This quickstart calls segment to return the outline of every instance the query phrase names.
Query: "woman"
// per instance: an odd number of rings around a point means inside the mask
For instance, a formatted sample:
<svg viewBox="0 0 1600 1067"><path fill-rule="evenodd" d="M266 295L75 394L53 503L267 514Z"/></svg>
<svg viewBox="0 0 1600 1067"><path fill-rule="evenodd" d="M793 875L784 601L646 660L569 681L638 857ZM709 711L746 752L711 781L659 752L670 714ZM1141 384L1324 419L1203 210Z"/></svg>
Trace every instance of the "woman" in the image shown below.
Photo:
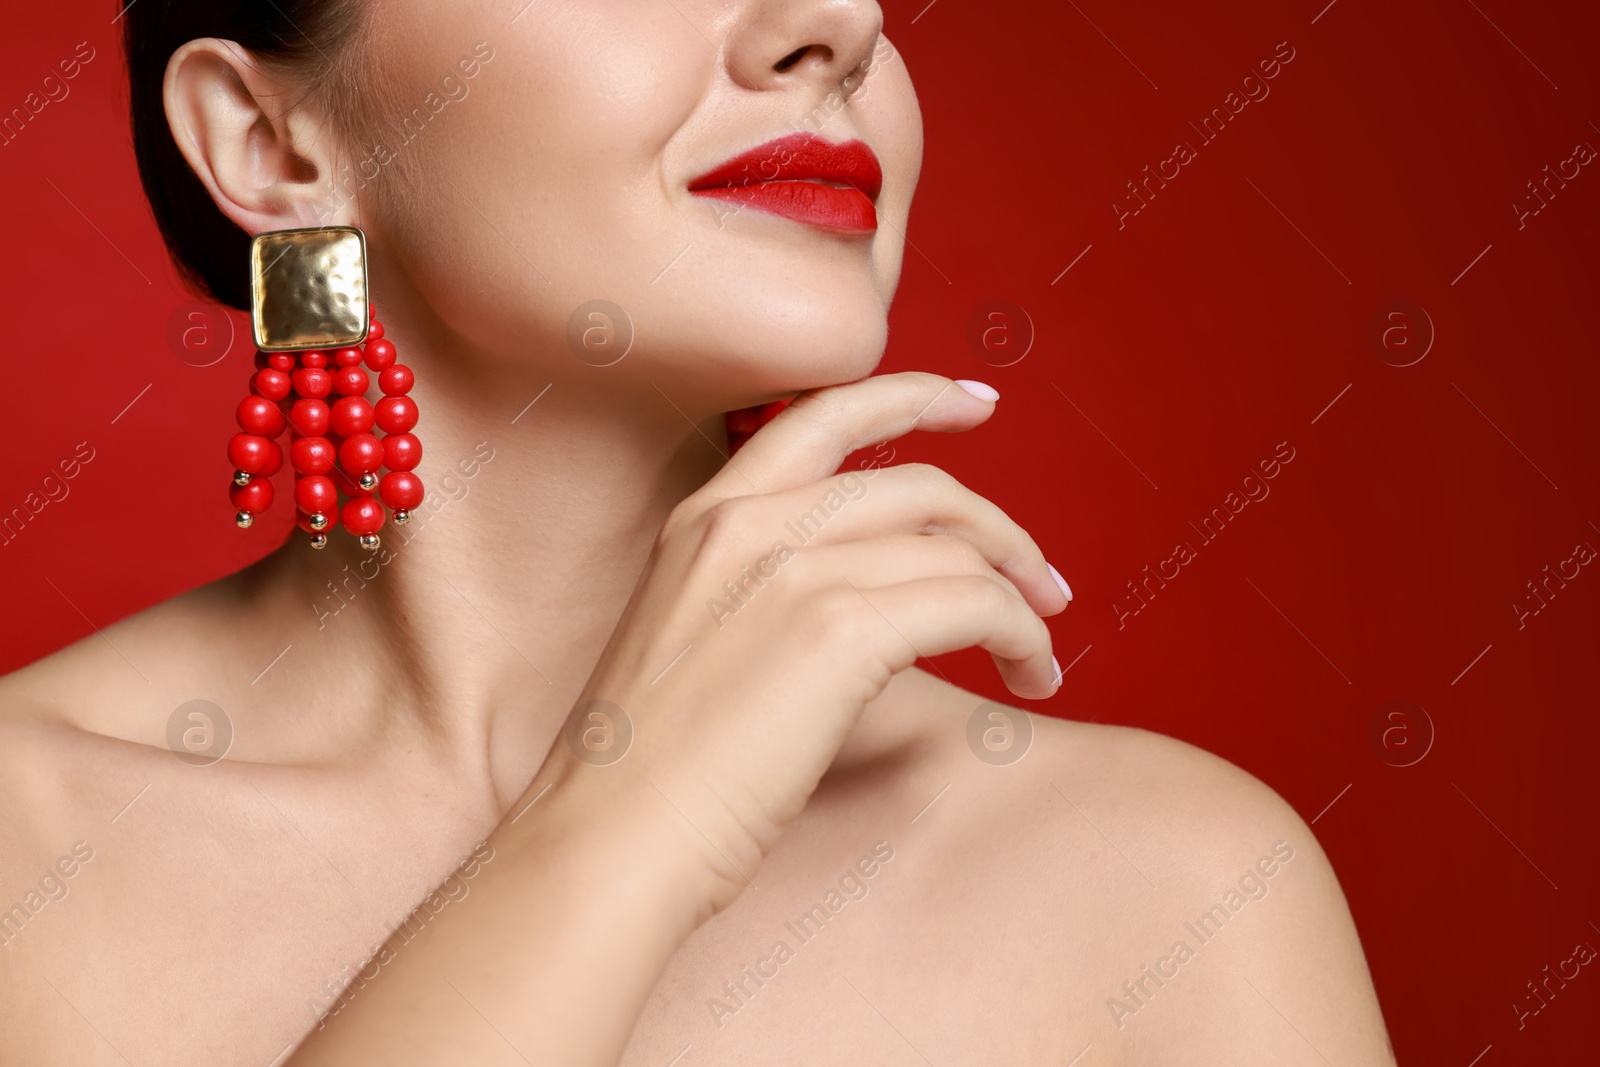
<svg viewBox="0 0 1600 1067"><path fill-rule="evenodd" d="M1255 778L1195 749L1149 733L1037 717L981 700L911 666L916 658L982 645L1018 699L1050 697L1061 680L1043 621L1072 598L1044 552L997 507L931 467L892 463L894 440L912 431L965 432L995 414L993 389L919 373L866 378L881 356L921 145L916 98L871 0L594 0L145 2L126 8L135 134L147 190L178 264L216 297L243 308L249 234L336 224L363 228L385 331L414 369L433 508L415 535L383 530L383 558L342 535L315 552L301 533L255 566L140 613L4 679L1 860L9 900L0 1036L6 1061L49 1063L426 1064L1392 1062L1371 983L1338 883L1305 823ZM799 395L729 461L723 413Z"/></svg>

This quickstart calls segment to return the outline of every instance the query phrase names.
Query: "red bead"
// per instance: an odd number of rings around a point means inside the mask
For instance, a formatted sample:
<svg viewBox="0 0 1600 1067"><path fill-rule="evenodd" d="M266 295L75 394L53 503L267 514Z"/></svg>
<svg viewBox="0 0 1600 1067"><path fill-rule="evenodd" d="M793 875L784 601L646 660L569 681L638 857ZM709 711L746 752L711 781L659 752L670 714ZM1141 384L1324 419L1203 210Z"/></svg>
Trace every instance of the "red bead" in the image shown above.
<svg viewBox="0 0 1600 1067"><path fill-rule="evenodd" d="M337 490L332 479L324 475L300 476L295 483L294 496L297 506L303 511L310 513L320 512L330 516L337 507Z"/></svg>
<svg viewBox="0 0 1600 1067"><path fill-rule="evenodd" d="M266 356L267 365L277 370L287 373L293 370L295 366L295 357L289 353L271 353Z"/></svg>
<svg viewBox="0 0 1600 1067"><path fill-rule="evenodd" d="M246 432L239 432L231 438L228 447L228 458L236 469L251 474L263 473L270 464L270 449L277 447L266 437Z"/></svg>
<svg viewBox="0 0 1600 1067"><path fill-rule="evenodd" d="M330 424L330 407L325 401L314 399L300 399L293 404L288 415L288 421L296 433L304 437L316 437L323 436L328 432Z"/></svg>
<svg viewBox="0 0 1600 1067"><path fill-rule="evenodd" d="M324 368L302 368L294 371L291 376L295 391L302 397L319 399L328 396L332 388L332 375Z"/></svg>
<svg viewBox="0 0 1600 1067"><path fill-rule="evenodd" d="M335 366L340 368L353 366L361 362L363 355L360 348L352 346L339 349L333 353L332 361Z"/></svg>
<svg viewBox="0 0 1600 1067"><path fill-rule="evenodd" d="M317 436L308 436L295 439L291 447L290 453L291 465L299 475L315 475L326 474L332 469L336 456L336 451L328 438Z"/></svg>
<svg viewBox="0 0 1600 1067"><path fill-rule="evenodd" d="M396 364L379 373L379 385L382 392L389 396L404 395L410 391L414 383L414 376L411 370L404 365Z"/></svg>
<svg viewBox="0 0 1600 1067"><path fill-rule="evenodd" d="M379 492L383 502L392 509L413 509L419 506L424 496L424 489L421 479L410 471L395 471L384 475L379 484Z"/></svg>
<svg viewBox="0 0 1600 1067"><path fill-rule="evenodd" d="M383 324L374 317L370 321L369 329L365 340L369 342L383 339L385 331ZM369 315L372 312L369 305Z"/></svg>
<svg viewBox="0 0 1600 1067"><path fill-rule="evenodd" d="M334 387L339 394L345 396L359 396L367 391L370 379L366 371L358 366L349 366L338 369L334 374Z"/></svg>
<svg viewBox="0 0 1600 1067"><path fill-rule="evenodd" d="M270 438L278 435L284 429L284 417L277 404L263 397L253 395L245 397L239 404L236 415L239 426L245 431Z"/></svg>
<svg viewBox="0 0 1600 1067"><path fill-rule="evenodd" d="M382 526L385 520L385 514L381 504L371 497L360 497L347 500L341 511L341 518L346 528L353 534L360 535L376 533Z"/></svg>
<svg viewBox="0 0 1600 1067"><path fill-rule="evenodd" d="M383 371L394 365L396 358L396 350L393 343L381 337L374 340L369 336L369 340L365 347L364 360L368 368L374 371Z"/></svg>
<svg viewBox="0 0 1600 1067"><path fill-rule="evenodd" d="M259 370L252 380L252 387L256 393L269 400L276 401L285 399L290 393L292 382L290 374L269 367Z"/></svg>
<svg viewBox="0 0 1600 1067"><path fill-rule="evenodd" d="M299 360L300 366L306 368L325 368L328 364L328 357L325 352L313 350L299 353Z"/></svg>
<svg viewBox="0 0 1600 1067"><path fill-rule="evenodd" d="M323 513L328 522L322 530L316 530L311 526L309 514L302 510L296 510L296 524L300 529L309 533L325 533L337 526L338 518L337 509Z"/></svg>
<svg viewBox="0 0 1600 1067"><path fill-rule="evenodd" d="M422 457L422 446L417 437L411 433L388 434L382 439L383 451L383 465L391 471L412 471L419 464Z"/></svg>
<svg viewBox="0 0 1600 1067"><path fill-rule="evenodd" d="M339 450L340 463L344 470L354 475L376 471L383 462L386 455L386 446L377 437L369 433L357 433L346 438Z"/></svg>
<svg viewBox="0 0 1600 1067"><path fill-rule="evenodd" d="M281 469L283 461L283 449L275 442L269 441L265 461L265 465L261 471L247 473L255 473L267 477L274 475Z"/></svg>
<svg viewBox="0 0 1600 1067"><path fill-rule="evenodd" d="M418 410L414 401L406 396L383 397L374 407L376 424L387 434L404 433L414 428L418 420Z"/></svg>
<svg viewBox="0 0 1600 1067"><path fill-rule="evenodd" d="M370 432L374 424L374 408L363 396L347 396L332 404L330 424L333 431L344 438Z"/></svg>
<svg viewBox="0 0 1600 1067"><path fill-rule="evenodd" d="M230 485L229 498L232 505L236 510L258 514L266 510L273 500L274 492L271 482L262 477L252 477L245 486Z"/></svg>

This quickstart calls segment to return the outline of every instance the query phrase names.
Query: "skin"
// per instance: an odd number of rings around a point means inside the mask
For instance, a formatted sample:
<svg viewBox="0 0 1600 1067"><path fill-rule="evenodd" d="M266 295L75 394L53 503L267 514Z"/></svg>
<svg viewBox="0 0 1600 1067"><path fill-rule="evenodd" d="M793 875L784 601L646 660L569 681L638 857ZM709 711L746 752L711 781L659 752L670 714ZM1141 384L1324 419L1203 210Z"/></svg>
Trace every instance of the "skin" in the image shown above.
<svg viewBox="0 0 1600 1067"><path fill-rule="evenodd" d="M348 221L367 230L381 317L417 379L426 484L445 504L375 577L331 602L326 592L367 557L341 530L317 553L299 536L252 568L157 605L0 680L0 907L42 884L59 888L0 949L0 1058L35 1063L669 1063L1069 1063L1392 1063L1372 984L1337 879L1307 826L1262 783L1211 755L1144 731L1034 717L1027 755L1003 767L974 758L966 726L982 699L911 666L916 657L981 644L1023 701L1058 690L1043 617L1067 607L1037 545L995 506L931 468L893 463L893 441L909 431L965 432L997 406L936 375L866 376L880 357L920 155L920 120L905 67L881 39L872 3L684 0L667 5L545 0L512 25L498 4L385 3L356 62L379 113L400 114L482 39L495 49L470 86L354 201L330 187L354 153L311 97L222 41L191 42L170 64L166 100L176 139L220 207L248 232ZM823 137L870 143L886 174L875 237L844 237L748 210L723 218L685 191L687 180L821 109ZM851 501L722 627L704 605L831 487ZM598 293L627 309L638 339L621 363L595 369L566 350L567 315ZM574 704L599 697L627 709L635 739L619 763L593 766L560 738ZM235 735L226 760L192 767L167 748L172 709L198 698L223 707ZM804 395L725 464L721 412L797 392ZM1207 943L1185 930L1277 848L1292 849ZM810 941L784 927L839 886L852 896ZM738 997L723 987L783 939L794 956ZM322 1010L418 902L412 937ZM1173 976L1136 1000L1122 989L1147 963ZM827 97L875 51L881 58L838 109ZM856 448L876 448L867 468L833 474ZM93 858L56 867L80 840ZM1194 957L1161 965L1181 939Z"/></svg>

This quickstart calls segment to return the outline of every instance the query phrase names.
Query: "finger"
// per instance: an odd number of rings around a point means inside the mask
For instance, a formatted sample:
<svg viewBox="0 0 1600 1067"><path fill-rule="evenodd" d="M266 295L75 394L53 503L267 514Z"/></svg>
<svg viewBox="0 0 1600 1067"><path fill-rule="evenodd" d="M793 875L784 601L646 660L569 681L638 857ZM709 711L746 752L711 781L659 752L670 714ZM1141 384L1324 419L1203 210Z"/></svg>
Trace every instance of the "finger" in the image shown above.
<svg viewBox="0 0 1600 1067"><path fill-rule="evenodd" d="M1011 595L1023 599L1021 593L1011 581L992 567L972 543L964 538L946 535L896 535L869 540L808 547L783 564L780 574L791 574L802 583L846 583L861 588L881 587L929 577L948 576L985 577L995 582Z"/></svg>
<svg viewBox="0 0 1600 1067"><path fill-rule="evenodd" d="M927 464L905 464L863 472L849 472L804 487L727 504L760 514L756 523L795 549L909 533L949 533L969 540L989 564L1006 576L1040 615L1054 615L1064 610L1072 597L1068 586L1046 559L1034 539L997 505L967 488L948 473Z"/></svg>
<svg viewBox="0 0 1600 1067"><path fill-rule="evenodd" d="M1010 692L1029 700L1051 697L1059 686L1060 672L1051 653L1051 638L1043 621L1021 600L987 577L939 576L873 588L847 587L828 592L824 610L836 621L848 628L842 637L852 642L871 642L896 672L910 666L917 657L930 657L977 645L991 653ZM865 603L852 604L852 595Z"/></svg>
<svg viewBox="0 0 1600 1067"><path fill-rule="evenodd" d="M708 502L748 494L753 484L758 492L771 493L811 483L835 473L847 455L859 449L898 438L917 428L937 432L962 432L983 423L994 410L994 403L970 391L994 393L980 383L963 383L922 371L872 376L853 383L825 387L802 393L743 446L737 456L694 495Z"/></svg>

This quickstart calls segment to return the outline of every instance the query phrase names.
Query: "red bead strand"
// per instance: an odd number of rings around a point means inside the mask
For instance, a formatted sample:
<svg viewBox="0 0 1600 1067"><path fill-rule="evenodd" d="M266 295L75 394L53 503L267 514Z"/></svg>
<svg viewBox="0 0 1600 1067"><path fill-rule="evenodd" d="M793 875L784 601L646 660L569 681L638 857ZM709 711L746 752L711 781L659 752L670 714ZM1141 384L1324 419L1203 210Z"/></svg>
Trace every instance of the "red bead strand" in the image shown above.
<svg viewBox="0 0 1600 1067"><path fill-rule="evenodd" d="M254 361L257 368L251 378L250 391L236 407L236 420L241 430L229 440L227 452L234 471L229 488L229 499L236 512L235 523L242 528L250 528L256 516L270 506L275 494L269 478L282 467L284 450L273 439L283 434L288 425L279 403L289 396L292 383L288 370L294 362L279 354L270 354L257 351Z"/></svg>
<svg viewBox="0 0 1600 1067"><path fill-rule="evenodd" d="M380 465L386 472L378 482L378 495L381 502L392 510L395 525L404 525L410 520L412 511L422 503L425 493L422 481L413 471L420 461L422 452L419 440L410 432L418 422L418 408L408 395L414 384L414 375L408 367L397 363L397 351L394 343L386 338L383 325L374 318L364 348L363 363L376 374L378 387L384 395L372 408L375 428L382 431Z"/></svg>
<svg viewBox="0 0 1600 1067"><path fill-rule="evenodd" d="M294 474L293 498L296 526L310 534L313 547L324 547L328 531L341 523L369 549L375 549L389 508L397 525L404 525L425 497L423 482L414 472L422 457L421 443L413 433L420 414L409 394L416 380L410 368L397 363L397 349L369 304L369 329L362 345L294 353L257 353L249 393L235 411L240 431L229 440L228 455L236 471L229 490L238 525L246 527L273 502L274 488L267 479L288 460ZM365 395L375 383L383 395L375 405ZM290 430L287 447L272 440Z"/></svg>

